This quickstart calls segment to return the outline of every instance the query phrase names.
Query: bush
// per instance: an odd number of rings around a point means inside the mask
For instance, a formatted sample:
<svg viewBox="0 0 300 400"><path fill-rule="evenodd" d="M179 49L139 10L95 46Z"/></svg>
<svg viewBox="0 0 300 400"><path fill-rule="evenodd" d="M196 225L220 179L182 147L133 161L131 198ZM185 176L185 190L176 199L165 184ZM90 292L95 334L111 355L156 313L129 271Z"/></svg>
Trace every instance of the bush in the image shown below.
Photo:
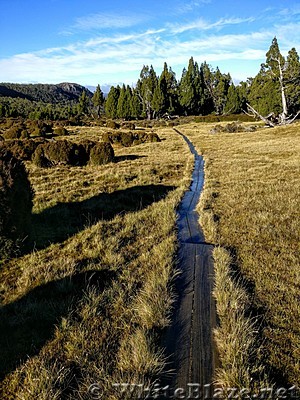
<svg viewBox="0 0 300 400"><path fill-rule="evenodd" d="M86 165L89 159L89 157L83 145L79 144L79 145L66 140L61 140L59 141L52 141L44 143L37 147L33 156L32 160L36 166L41 167L47 167L59 165Z"/></svg>
<svg viewBox="0 0 300 400"><path fill-rule="evenodd" d="M136 145L148 142L159 142L161 141L157 134L155 133L147 133L143 131L136 131L135 133L129 132L124 132L104 133L101 139L105 142L113 144L121 145L125 147L129 147L133 145Z"/></svg>
<svg viewBox="0 0 300 400"><path fill-rule="evenodd" d="M29 181L27 172L22 161L16 158L11 152L1 146L0 151L0 258L2 259L9 256L18 240L22 240L28 235L30 231L31 215L33 203L33 192Z"/></svg>
<svg viewBox="0 0 300 400"><path fill-rule="evenodd" d="M85 139L83 140L78 144L83 147L85 151L88 156L89 157L91 149L96 145L96 142L92 141L88 139Z"/></svg>
<svg viewBox="0 0 300 400"><path fill-rule="evenodd" d="M31 159L39 143L29 139L25 139L23 140L16 140L3 142L0 146L11 152L14 156L24 161L32 160Z"/></svg>
<svg viewBox="0 0 300 400"><path fill-rule="evenodd" d="M135 130L135 124L131 122L125 122L122 124L122 128L131 130Z"/></svg>
<svg viewBox="0 0 300 400"><path fill-rule="evenodd" d="M111 129L118 129L120 128L120 124L116 123L115 121L109 120L108 122L107 120L106 126Z"/></svg>
<svg viewBox="0 0 300 400"><path fill-rule="evenodd" d="M69 135L69 133L67 129L63 127L56 127L54 130L54 134L58 136L65 136Z"/></svg>
<svg viewBox="0 0 300 400"><path fill-rule="evenodd" d="M50 167L51 165L50 161L45 157L44 151L44 147L41 143L36 149L32 157L32 161L37 167L44 168Z"/></svg>
<svg viewBox="0 0 300 400"><path fill-rule="evenodd" d="M161 140L157 134L152 132L152 133L147 134L147 140L145 141L154 142L161 142Z"/></svg>
<svg viewBox="0 0 300 400"><path fill-rule="evenodd" d="M7 139L19 139L21 136L22 130L23 132L23 127L19 125L10 128L3 133L4 138Z"/></svg>
<svg viewBox="0 0 300 400"><path fill-rule="evenodd" d="M99 142L91 149L90 154L90 163L93 165L101 165L109 163L114 161L114 151L110 143L104 142Z"/></svg>

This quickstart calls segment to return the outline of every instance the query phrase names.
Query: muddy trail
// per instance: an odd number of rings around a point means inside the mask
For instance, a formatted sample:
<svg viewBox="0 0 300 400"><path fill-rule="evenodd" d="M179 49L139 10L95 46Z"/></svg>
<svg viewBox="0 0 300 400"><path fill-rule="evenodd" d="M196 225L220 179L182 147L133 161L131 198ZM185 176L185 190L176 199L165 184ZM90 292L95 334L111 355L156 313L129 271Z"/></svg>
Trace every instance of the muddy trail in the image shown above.
<svg viewBox="0 0 300 400"><path fill-rule="evenodd" d="M164 385L168 385L171 389L168 394L174 396L174 391L184 398L194 398L189 396L193 393L201 398L207 397L207 385L212 385L217 359L215 347L213 341L213 329L216 325L216 315L215 304L212 294L214 269L212 255L213 245L205 242L203 231L198 223L199 215L196 210L204 184L204 161L187 137L175 129L186 141L195 160L191 186L184 196L178 210L178 238L180 243L179 254L179 268L181 273L176 282L177 300L174 307L171 326L167 330L163 343L168 359L167 371L162 380Z"/></svg>

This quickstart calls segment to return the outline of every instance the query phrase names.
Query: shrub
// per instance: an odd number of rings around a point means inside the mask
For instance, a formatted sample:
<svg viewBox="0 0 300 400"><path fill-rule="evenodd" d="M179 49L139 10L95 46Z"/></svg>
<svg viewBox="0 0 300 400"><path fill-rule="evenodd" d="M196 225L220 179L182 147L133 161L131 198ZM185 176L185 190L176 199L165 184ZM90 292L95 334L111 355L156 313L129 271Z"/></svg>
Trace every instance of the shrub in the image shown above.
<svg viewBox="0 0 300 400"><path fill-rule="evenodd" d="M45 157L44 151L44 147L41 143L36 149L32 157L32 161L37 167L44 168L50 167L51 165L50 161Z"/></svg>
<svg viewBox="0 0 300 400"><path fill-rule="evenodd" d="M93 165L101 165L109 163L114 161L114 151L110 143L104 142L99 142L91 149L90 156L90 163Z"/></svg>
<svg viewBox="0 0 300 400"><path fill-rule="evenodd" d="M18 139L22 136L21 135L23 128L20 126L13 126L3 133L4 138L7 139Z"/></svg>
<svg viewBox="0 0 300 400"><path fill-rule="evenodd" d="M78 145L69 141L65 140L58 141L52 141L44 143L37 147L32 159L35 165L39 167L48 167L62 164L63 165L84 165L88 162L89 158L84 146L80 144Z"/></svg>
<svg viewBox="0 0 300 400"><path fill-rule="evenodd" d="M161 142L161 140L157 134L153 132L151 134L150 132L147 136L147 141L152 142Z"/></svg>
<svg viewBox="0 0 300 400"><path fill-rule="evenodd" d="M85 151L88 156L89 157L91 150L96 144L97 143L88 139L85 139L83 140L78 144L83 147Z"/></svg>
<svg viewBox="0 0 300 400"><path fill-rule="evenodd" d="M128 129L131 130L135 130L135 124L131 122L125 122L122 124L122 128Z"/></svg>
<svg viewBox="0 0 300 400"><path fill-rule="evenodd" d="M69 135L69 133L67 129L63 127L56 127L54 130L55 135L60 136L65 136Z"/></svg>
<svg viewBox="0 0 300 400"><path fill-rule="evenodd" d="M118 129L120 128L120 124L116 123L115 121L109 120L108 122L107 120L106 126L111 129Z"/></svg>
<svg viewBox="0 0 300 400"><path fill-rule="evenodd" d="M33 203L33 192L29 181L27 172L22 161L18 159L9 151L1 146L0 151L0 258L6 258L13 251L13 247L19 239L23 239L29 234L30 230L31 214Z"/></svg>
<svg viewBox="0 0 300 400"><path fill-rule="evenodd" d="M29 139L26 139L22 140L16 140L3 142L0 146L11 152L14 156L24 161L26 161L31 160L32 156L36 149L39 144L39 143Z"/></svg>

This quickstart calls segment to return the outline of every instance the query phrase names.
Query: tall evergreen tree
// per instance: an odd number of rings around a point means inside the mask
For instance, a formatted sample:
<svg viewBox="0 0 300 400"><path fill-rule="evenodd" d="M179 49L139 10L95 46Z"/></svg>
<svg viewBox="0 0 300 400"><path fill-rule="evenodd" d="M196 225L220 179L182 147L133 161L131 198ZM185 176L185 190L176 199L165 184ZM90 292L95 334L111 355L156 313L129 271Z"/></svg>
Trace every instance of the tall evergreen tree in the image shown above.
<svg viewBox="0 0 300 400"><path fill-rule="evenodd" d="M104 96L99 84L98 84L96 88L95 92L92 98L92 101L94 106L96 110L97 117L99 118L101 113L101 109L103 108L104 102Z"/></svg>
<svg viewBox="0 0 300 400"><path fill-rule="evenodd" d="M90 99L87 95L86 91L84 90L83 90L81 95L79 99L78 108L78 113L80 114L87 115L85 116L89 115L90 103Z"/></svg>
<svg viewBox="0 0 300 400"><path fill-rule="evenodd" d="M188 68L183 70L182 76L179 85L179 101L181 106L184 113L188 115L197 115L201 113L203 108L204 100L203 98L204 94L204 83L197 63L195 63L192 56L189 61Z"/></svg>
<svg viewBox="0 0 300 400"><path fill-rule="evenodd" d="M120 87L119 85L116 87L112 86L110 89L105 105L105 112L108 117L113 118L111 119L117 118L117 110L118 102L120 94Z"/></svg>
<svg viewBox="0 0 300 400"><path fill-rule="evenodd" d="M149 120L153 118L154 112L153 105L152 103L155 89L158 84L158 79L152 65L150 66L143 66L140 74L140 78L137 83L137 87L136 88L141 100L143 108L143 115L147 117Z"/></svg>
<svg viewBox="0 0 300 400"><path fill-rule="evenodd" d="M241 112L241 104L238 91L234 84L232 83L229 88L228 91L226 102L224 109L225 114L236 114Z"/></svg>

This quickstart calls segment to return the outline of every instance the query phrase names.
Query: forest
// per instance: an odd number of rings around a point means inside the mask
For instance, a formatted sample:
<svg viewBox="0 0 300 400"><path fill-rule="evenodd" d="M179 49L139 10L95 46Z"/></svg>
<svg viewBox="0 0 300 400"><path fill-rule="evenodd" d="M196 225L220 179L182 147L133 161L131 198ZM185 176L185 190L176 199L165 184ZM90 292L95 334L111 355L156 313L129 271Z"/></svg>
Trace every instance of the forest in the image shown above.
<svg viewBox="0 0 300 400"><path fill-rule="evenodd" d="M300 65L299 56L296 49L292 48L288 53L286 58L281 54L276 36L266 55L266 62L262 64L258 73L255 77L235 84L229 73L222 73L218 67L214 69L205 61L200 64L191 57L179 80L172 68L165 61L161 75L157 74L152 65L144 65L136 84L132 87L124 84L111 87L106 98L98 84L94 94L84 87L74 84L44 85L28 85L0 84L0 117L21 117L33 119L47 119L52 120L75 119L77 123L82 118L90 117L98 118L101 114L113 119L117 118L127 120L146 119L152 119L164 117L214 114L219 115L247 113L262 117L267 116L267 120L272 125L271 119L276 120L283 111L282 122L289 121L290 116L297 117L297 113L300 108Z"/></svg>

